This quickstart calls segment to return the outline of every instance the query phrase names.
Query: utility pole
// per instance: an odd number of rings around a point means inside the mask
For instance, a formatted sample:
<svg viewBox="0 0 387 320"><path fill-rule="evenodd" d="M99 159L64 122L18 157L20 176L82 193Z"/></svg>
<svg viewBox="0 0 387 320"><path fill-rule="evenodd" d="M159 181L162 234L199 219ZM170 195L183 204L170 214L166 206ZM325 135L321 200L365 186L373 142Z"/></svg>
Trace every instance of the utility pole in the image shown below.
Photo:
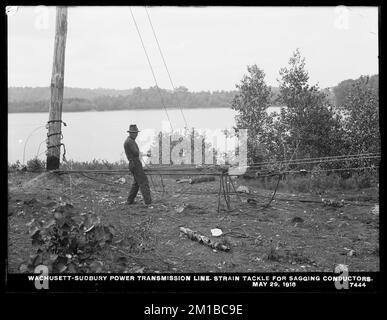
<svg viewBox="0 0 387 320"><path fill-rule="evenodd" d="M63 94L64 86L64 75L65 51L67 31L67 7L56 7L56 26L52 75L51 82L51 101L49 111L49 115L47 141L47 154L46 169L51 170L58 169L60 161L60 152L62 131L61 133L62 115Z"/></svg>

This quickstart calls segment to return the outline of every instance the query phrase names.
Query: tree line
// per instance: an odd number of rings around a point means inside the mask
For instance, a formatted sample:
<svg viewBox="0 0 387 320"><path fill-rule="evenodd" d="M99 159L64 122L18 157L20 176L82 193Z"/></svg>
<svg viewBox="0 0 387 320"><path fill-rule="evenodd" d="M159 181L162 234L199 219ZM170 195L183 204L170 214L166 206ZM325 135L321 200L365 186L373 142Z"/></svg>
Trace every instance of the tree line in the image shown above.
<svg viewBox="0 0 387 320"><path fill-rule="evenodd" d="M231 106L231 103L237 91L217 91L211 92L207 91L195 92L191 92L186 88L182 86L177 88L175 92L168 90L151 87L147 89L137 88L124 90L104 89L86 89L66 87L64 91L63 112L94 111L125 110L140 109L156 109L163 108L163 104L168 108L226 108ZM23 112L46 112L49 110L50 98L50 91L48 87L12 87L8 89L8 112L12 113ZM279 100L279 87L270 87L272 93L270 103L274 107L282 104ZM346 93L347 87L347 83L355 80L347 80L337 86L334 91L340 99ZM332 91L324 90L331 102L335 105L335 97Z"/></svg>
<svg viewBox="0 0 387 320"><path fill-rule="evenodd" d="M186 88L182 86L177 88L175 92L170 90L160 89L153 87L147 89L137 88L124 90L106 89L88 89L65 87L64 93L63 112L94 111L125 110L140 109L156 109L163 108L163 104L168 108L225 108L230 107L234 97L238 92L237 90L231 91L217 91L211 92L207 91L195 92L191 92ZM48 112L50 100L50 91L49 87L12 87L8 89L8 112L12 113L25 112ZM343 81L330 90L326 89L322 89L330 103L334 105L342 105L352 85L356 80L349 79ZM270 106L279 106L283 103L279 100L280 87L270 87L271 91L270 102ZM378 74L369 78L368 86L378 91Z"/></svg>
<svg viewBox="0 0 387 320"><path fill-rule="evenodd" d="M231 100L237 91L219 91L211 92L207 91L197 92L190 92L186 87L180 87L173 91L152 87L144 89L138 87L131 90L130 94L112 96L104 94L89 98L72 97L63 99L63 112L92 111L126 110L139 109L159 109L164 107L169 108L222 108L231 106ZM40 100L29 100L29 101L14 99L14 101L9 101L8 106L8 112L45 112L49 110L50 99Z"/></svg>

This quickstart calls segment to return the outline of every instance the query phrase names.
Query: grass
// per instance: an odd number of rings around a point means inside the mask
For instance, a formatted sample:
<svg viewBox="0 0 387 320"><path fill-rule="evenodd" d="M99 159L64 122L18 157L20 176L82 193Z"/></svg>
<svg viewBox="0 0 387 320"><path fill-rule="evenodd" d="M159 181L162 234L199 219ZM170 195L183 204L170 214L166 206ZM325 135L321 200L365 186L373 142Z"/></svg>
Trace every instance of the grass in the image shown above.
<svg viewBox="0 0 387 320"><path fill-rule="evenodd" d="M74 170L111 170L128 169L128 162L124 160L117 161L112 163L104 160L98 160L94 159L91 161L83 161L85 162L73 161L71 160L66 162L62 162L60 166L60 169L65 170L69 169Z"/></svg>
<svg viewBox="0 0 387 320"><path fill-rule="evenodd" d="M315 176L310 175L302 176L292 175L280 180L278 186L278 190L281 191L297 193L321 193L330 190L338 190L353 191L365 189L375 186L379 183L378 175L376 173L366 172L361 173L355 172L348 178L343 178L340 174L334 173ZM276 176L266 178L257 178L250 182L251 184L262 189L274 190L278 182L278 177Z"/></svg>
<svg viewBox="0 0 387 320"><path fill-rule="evenodd" d="M94 159L91 161L84 161L82 162L70 160L65 162L61 161L59 169L62 170L107 170L124 169L128 169L128 162L124 160L117 161L112 163L104 160L98 160ZM28 163L24 166L18 161L12 164L8 163L8 171L28 171L33 172L44 171L46 167L46 162L38 158L34 158L26 162Z"/></svg>

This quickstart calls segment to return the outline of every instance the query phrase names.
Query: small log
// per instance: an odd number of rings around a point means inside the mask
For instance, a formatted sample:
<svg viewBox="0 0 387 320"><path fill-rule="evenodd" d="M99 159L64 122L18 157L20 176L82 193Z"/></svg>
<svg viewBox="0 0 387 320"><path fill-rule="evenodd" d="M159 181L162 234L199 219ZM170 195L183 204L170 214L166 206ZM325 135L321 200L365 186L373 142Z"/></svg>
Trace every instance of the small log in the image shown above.
<svg viewBox="0 0 387 320"><path fill-rule="evenodd" d="M191 178L189 183L192 184L204 182L208 182L215 181L215 177L214 177L208 176L210 177L203 177Z"/></svg>
<svg viewBox="0 0 387 320"><path fill-rule="evenodd" d="M192 179L177 179L176 182L178 183L182 183L186 182L191 183Z"/></svg>
<svg viewBox="0 0 387 320"><path fill-rule="evenodd" d="M208 246L214 249L221 250L226 252L230 250L230 247L220 242L215 242L211 241L211 239L205 236L201 235L195 231L192 230L188 228L182 227L180 227L180 231L187 235L188 238L192 240Z"/></svg>

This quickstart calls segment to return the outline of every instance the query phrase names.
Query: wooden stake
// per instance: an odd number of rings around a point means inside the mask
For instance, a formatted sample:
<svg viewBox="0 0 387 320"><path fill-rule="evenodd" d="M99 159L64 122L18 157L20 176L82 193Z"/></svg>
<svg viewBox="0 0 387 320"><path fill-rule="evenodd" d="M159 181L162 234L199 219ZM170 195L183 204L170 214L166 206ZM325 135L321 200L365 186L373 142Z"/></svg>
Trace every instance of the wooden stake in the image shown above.
<svg viewBox="0 0 387 320"><path fill-rule="evenodd" d="M220 181L219 185L218 198L218 204L217 211L219 214L220 208L220 203L222 188L222 179L223 175L222 173L219 177L219 183Z"/></svg>
<svg viewBox="0 0 387 320"><path fill-rule="evenodd" d="M230 206L228 199L227 182L227 177L225 174L224 177L226 178L222 179L223 187L223 194L227 208L228 212L231 209ZM223 176L223 174L221 175Z"/></svg>
<svg viewBox="0 0 387 320"><path fill-rule="evenodd" d="M63 101L64 79L65 50L67 31L67 7L56 7L56 28L54 50L54 54L51 84L51 100L49 112L48 133L46 170L54 170L59 168L60 158L61 136L62 107Z"/></svg>

